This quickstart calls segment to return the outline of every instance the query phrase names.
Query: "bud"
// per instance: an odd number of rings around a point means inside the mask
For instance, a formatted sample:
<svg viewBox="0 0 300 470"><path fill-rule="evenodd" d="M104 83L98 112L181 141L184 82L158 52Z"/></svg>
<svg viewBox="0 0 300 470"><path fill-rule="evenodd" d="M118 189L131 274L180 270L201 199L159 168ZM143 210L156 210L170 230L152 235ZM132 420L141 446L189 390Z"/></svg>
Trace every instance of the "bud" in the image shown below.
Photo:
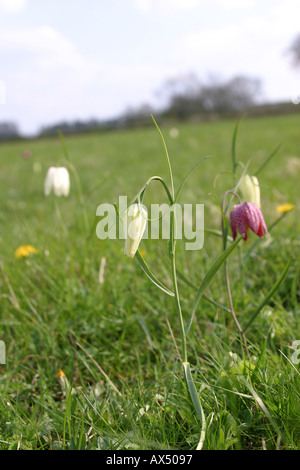
<svg viewBox="0 0 300 470"><path fill-rule="evenodd" d="M240 182L239 188L242 194L243 199L248 202L252 202L255 203L258 208L260 208L260 189L259 185L258 180L255 176L251 176L247 174L242 178L241 184Z"/></svg>
<svg viewBox="0 0 300 470"><path fill-rule="evenodd" d="M268 233L267 227L261 210L257 207L255 203L251 202L246 202L242 204L235 205L233 210L230 214L231 226L234 241L237 234L237 228L240 234L244 234L243 240L246 241L247 239L247 232L248 228L249 228L260 237L262 237Z"/></svg>
<svg viewBox="0 0 300 470"><path fill-rule="evenodd" d="M70 187L70 179L68 171L65 167L50 167L47 173L44 185L44 192L47 197L50 193L53 188L55 196L63 196L61 195L67 196L69 195Z"/></svg>
<svg viewBox="0 0 300 470"><path fill-rule="evenodd" d="M146 226L148 214L147 209L139 204L136 203L128 207L123 217L124 228L125 238L125 245L124 254L130 258L134 257L144 233Z"/></svg>

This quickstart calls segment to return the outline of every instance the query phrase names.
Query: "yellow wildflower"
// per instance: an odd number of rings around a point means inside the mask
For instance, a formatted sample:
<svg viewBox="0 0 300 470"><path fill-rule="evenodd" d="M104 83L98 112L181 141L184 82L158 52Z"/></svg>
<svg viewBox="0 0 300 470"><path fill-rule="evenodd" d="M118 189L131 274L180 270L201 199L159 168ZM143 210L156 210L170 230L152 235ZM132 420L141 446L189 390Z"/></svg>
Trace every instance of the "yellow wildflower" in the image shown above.
<svg viewBox="0 0 300 470"><path fill-rule="evenodd" d="M69 382L65 374L62 369L59 369L56 375L56 379L57 379L60 385L62 392L65 394L67 390L69 387Z"/></svg>
<svg viewBox="0 0 300 470"><path fill-rule="evenodd" d="M29 255L37 253L37 250L31 245L21 245L16 249L14 254L17 259L22 259L20 258L28 257Z"/></svg>
<svg viewBox="0 0 300 470"><path fill-rule="evenodd" d="M59 369L56 375L56 378L59 379L63 379L65 376L64 372L61 370L63 369Z"/></svg>
<svg viewBox="0 0 300 470"><path fill-rule="evenodd" d="M295 205L290 203L287 203L277 206L276 211L281 214L288 212L294 209Z"/></svg>

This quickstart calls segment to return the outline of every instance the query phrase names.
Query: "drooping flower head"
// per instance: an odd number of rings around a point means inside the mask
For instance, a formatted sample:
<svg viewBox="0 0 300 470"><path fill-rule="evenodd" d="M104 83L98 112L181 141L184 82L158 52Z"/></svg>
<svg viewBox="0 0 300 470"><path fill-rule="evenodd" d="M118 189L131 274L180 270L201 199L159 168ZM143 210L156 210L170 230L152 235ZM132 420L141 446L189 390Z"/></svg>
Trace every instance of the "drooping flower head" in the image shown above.
<svg viewBox="0 0 300 470"><path fill-rule="evenodd" d="M68 170L64 167L50 167L47 172L45 181L44 186L45 195L48 196L53 188L55 196L68 196L70 189L70 179Z"/></svg>
<svg viewBox="0 0 300 470"><path fill-rule="evenodd" d="M256 204L252 202L246 202L242 204L235 205L233 210L230 214L231 227L232 231L233 238L235 241L237 233L237 229L244 236L243 240L246 241L248 236L248 229L250 229L260 237L262 237L268 233L267 227L262 213Z"/></svg>
<svg viewBox="0 0 300 470"><path fill-rule="evenodd" d="M124 254L130 258L134 257L144 233L146 226L147 221L148 213L145 207L139 204L135 203L128 207L123 217L124 230L125 236L125 245Z"/></svg>
<svg viewBox="0 0 300 470"><path fill-rule="evenodd" d="M258 208L260 208L260 188L258 180L255 176L252 176L248 174L245 174L242 179L240 183L239 188L240 190L244 201L251 202L255 203Z"/></svg>

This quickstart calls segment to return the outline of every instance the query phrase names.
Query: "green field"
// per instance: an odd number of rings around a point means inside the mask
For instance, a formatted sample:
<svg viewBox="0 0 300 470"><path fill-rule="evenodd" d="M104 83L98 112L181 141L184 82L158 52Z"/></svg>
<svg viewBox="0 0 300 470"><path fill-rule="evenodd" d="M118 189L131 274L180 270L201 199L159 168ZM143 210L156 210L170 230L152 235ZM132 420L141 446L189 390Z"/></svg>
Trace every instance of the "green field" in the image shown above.
<svg viewBox="0 0 300 470"><path fill-rule="evenodd" d="M153 123L148 128L65 137L65 148L60 138L0 144L0 299L0 340L6 344L6 363L0 366L0 449L196 449L203 427L189 395L181 362L181 338L174 301L151 283L136 261L124 257L123 240L99 240L96 235L96 209L99 204L117 202L120 195L127 195L129 202L150 176L159 175L169 184L169 174L162 141ZM300 449L300 366L292 358L291 344L300 338L300 217L300 113L286 116L245 119L240 123L236 144L238 173L249 160L249 173L254 173L280 143L280 148L259 175L263 213L269 228L279 217L275 207L289 202L296 207L273 226L269 237L262 239L251 233L247 242L241 242L228 259L228 264L234 307L241 325L245 326L280 277L292 255L293 260L282 283L260 311L246 332L250 356L247 361L237 329L228 310L228 301L222 265L204 292L222 307L202 298L187 339L188 358L204 414L206 426L203 449L215 450ZM205 203L205 242L202 250L186 252L179 242L177 250L178 270L198 287L222 249L221 216L218 204L224 192L233 186L232 161L232 138L236 121L226 121L176 125L179 131L177 139L170 136L170 127L160 126L168 148L177 188L190 169L205 155L211 156L192 173L181 192L180 203ZM172 288L166 240L142 240L141 250L153 273L168 287ZM68 198L44 197L44 180L48 167L53 165L68 166L71 177L71 192ZM192 286L180 281L179 285L184 321L189 319L196 293ZM166 202L166 196L155 182L145 195L145 203ZM18 246L32 244L38 252L22 260L13 256ZM99 266L106 259L103 282L99 283ZM22 157L25 150L32 152L30 158Z"/></svg>

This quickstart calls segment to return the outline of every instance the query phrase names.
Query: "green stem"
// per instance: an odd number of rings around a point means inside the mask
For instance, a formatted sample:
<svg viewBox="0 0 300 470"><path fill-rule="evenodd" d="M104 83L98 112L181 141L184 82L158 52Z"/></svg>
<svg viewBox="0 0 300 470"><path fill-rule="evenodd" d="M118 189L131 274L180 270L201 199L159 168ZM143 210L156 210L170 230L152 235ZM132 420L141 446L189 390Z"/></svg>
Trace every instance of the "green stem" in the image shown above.
<svg viewBox="0 0 300 470"><path fill-rule="evenodd" d="M55 197L55 211L58 219L60 223L62 228L65 235L68 235L68 231L69 232L62 214L58 199L59 198Z"/></svg>
<svg viewBox="0 0 300 470"><path fill-rule="evenodd" d="M243 343L248 360L250 359L250 355L245 334L237 318L234 308L231 291L230 284L228 269L227 260L224 260L224 273L229 304L230 309L232 317L239 332ZM222 209L224 216L227 212L229 205L225 209L225 204L227 195L231 193L239 199L239 197L234 191L230 190L224 193L222 205ZM225 228L224 219L223 217L222 222L223 244L223 250L225 251L226 247L227 237L227 225Z"/></svg>
<svg viewBox="0 0 300 470"><path fill-rule="evenodd" d="M201 419L202 429L200 440L197 449L201 449L205 438L205 418L201 404L191 375L190 368L187 358L186 334L184 324L178 286L176 264L176 219L175 210L171 210L170 229L170 238L169 253L171 261L171 265L173 285L174 295L179 324L182 343L182 362L185 372L186 379L190 395L197 413ZM161 137L164 147L169 170L171 183L171 191L169 191L167 185L162 181L166 190L171 207L176 202L182 187L181 186L175 198L175 194L173 176L171 164L164 138L155 120L152 116L154 122Z"/></svg>
<svg viewBox="0 0 300 470"><path fill-rule="evenodd" d="M174 183L172 169L170 160L166 144L162 133L160 129L153 116L152 117L152 118L157 129L160 135L163 145L167 161L170 177L171 187L171 191L173 202L175 199Z"/></svg>
<svg viewBox="0 0 300 470"><path fill-rule="evenodd" d="M178 285L176 263L176 239L175 237L176 219L174 211L171 212L170 231L170 237L171 235L170 244L170 252L172 275L174 295L176 308L179 324L182 343L182 352L183 362L187 362L187 356L186 337L184 324L181 306Z"/></svg>
<svg viewBox="0 0 300 470"><path fill-rule="evenodd" d="M142 201L145 191L149 184L153 181L158 181L162 184L164 188L168 198L171 205L174 203L173 198L166 183L165 182L162 177L158 176L154 176L150 178L149 178L144 185L136 195L134 199L130 204L138 199L139 199Z"/></svg>
<svg viewBox="0 0 300 470"><path fill-rule="evenodd" d="M179 322L180 331L182 342L182 350L183 362L187 362L187 358L186 337L183 318L180 300L177 277L176 262L176 221L175 210L171 211L170 228L170 253L172 274L173 286L175 301L176 308ZM152 118L161 138L163 145L168 166L170 178L171 186L171 190L170 192L167 186L161 178L160 180L164 186L168 196L169 201L171 206L175 203L175 195L173 174L172 169L171 162L169 156L167 147L162 133L160 129L153 116Z"/></svg>

